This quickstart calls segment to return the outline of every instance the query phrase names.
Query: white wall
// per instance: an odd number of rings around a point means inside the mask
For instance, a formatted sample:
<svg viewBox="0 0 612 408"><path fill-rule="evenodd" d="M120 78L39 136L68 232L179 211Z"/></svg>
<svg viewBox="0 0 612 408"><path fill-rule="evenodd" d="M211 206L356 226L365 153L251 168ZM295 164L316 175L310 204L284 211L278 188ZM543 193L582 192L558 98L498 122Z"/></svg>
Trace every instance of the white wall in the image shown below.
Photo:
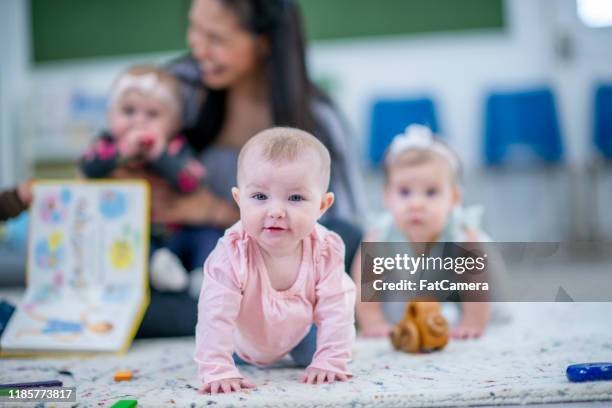
<svg viewBox="0 0 612 408"><path fill-rule="evenodd" d="M0 4L0 135L0 187L15 183L18 173L23 173L27 171L27 166L22 166L22 161L18 159L22 153L17 142L16 125L17 108L22 97L26 85L29 53L28 43L27 2L22 0L2 0Z"/></svg>
<svg viewBox="0 0 612 408"><path fill-rule="evenodd" d="M354 126L363 146L368 132L370 105L377 96L406 96L428 94L433 96L437 104L440 125L468 166L480 163L480 157L485 93L492 89L551 84L558 95L564 134L573 160L583 159L590 137L590 102L593 83L601 78L612 82L612 29L593 30L582 27L575 17L575 2L571 0L507 0L505 4L508 26L506 32L453 33L391 39L378 39L331 42L316 44L310 53L313 70L317 75L332 76L339 81L340 92L336 98ZM556 58L554 49L557 29L562 24L575 38L578 59L571 64L562 64Z"/></svg>
<svg viewBox="0 0 612 408"><path fill-rule="evenodd" d="M590 114L593 82L601 78L612 82L612 29L586 29L576 20L574 0L505 0L507 28L504 32L443 33L415 36L318 42L312 45L310 52L311 72L317 77L331 77L338 87L334 97L348 118L363 147L369 126L369 111L372 100L378 96L404 96L430 94L436 99L440 126L468 166L480 163L480 148L483 120L483 98L488 89L551 83L558 95L564 133L573 160L579 161L585 157L591 137ZM116 73L125 66L137 61L164 61L173 53L53 64L23 69L24 56L28 54L24 35L26 15L22 0L0 1L1 33L17 34L17 41L7 41L11 36L0 35L3 47L9 46L11 73L21 77L26 72L29 88L27 103L21 105L20 112L37 112L36 105L39 101L36 92L58 92L59 97L68 88L81 88L103 93ZM574 61L559 61L554 50L558 33L565 29L573 39L577 52ZM53 135L45 135L28 148L35 152L61 155L62 151L53 152ZM15 163L6 167L6 145L11 143L6 121L2 119L2 174L16 171ZM3 100L10 99L11 103L4 103L1 113L14 118L19 98L3 96ZM27 115L17 119L26 125L33 122ZM78 148L64 153L69 157L74 157ZM6 75L2 63L2 77Z"/></svg>

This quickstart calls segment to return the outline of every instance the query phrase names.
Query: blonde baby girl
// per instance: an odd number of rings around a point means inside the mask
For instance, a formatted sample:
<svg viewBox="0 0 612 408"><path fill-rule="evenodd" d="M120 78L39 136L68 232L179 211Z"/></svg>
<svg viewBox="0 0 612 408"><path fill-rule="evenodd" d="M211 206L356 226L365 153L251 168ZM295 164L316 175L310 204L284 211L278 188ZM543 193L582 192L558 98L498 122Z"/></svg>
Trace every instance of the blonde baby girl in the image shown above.
<svg viewBox="0 0 612 408"><path fill-rule="evenodd" d="M347 366L355 334L354 323L355 286L344 270L344 244L339 236L316 222L334 202L334 194L327 191L330 177L330 155L326 148L313 136L301 130L290 128L272 128L258 133L245 144L239 155L237 185L231 192L240 209L240 221L226 231L205 263L203 283L199 300L195 358L203 393L231 392L256 386L240 373L235 364L271 365L289 354L297 365L306 367L301 381L309 384L347 380L352 375Z"/></svg>
<svg viewBox="0 0 612 408"><path fill-rule="evenodd" d="M384 164L385 177L384 202L388 211L365 236L364 242L404 242L417 243L483 241L490 241L489 237L479 229L479 209L475 208L468 210L461 207L461 192L459 186L460 164L458 156L444 143L435 137L427 127L420 125L412 125L394 139L387 152ZM356 311L357 321L362 335L374 337L387 336L391 330L391 322L384 312L380 302L362 302L359 297L361 285L361 257L359 253L353 262L352 275L357 284L358 300ZM467 338L478 337L483 333L489 318L489 303L465 302L461 304L462 314L458 325L451 329L451 335L456 338Z"/></svg>

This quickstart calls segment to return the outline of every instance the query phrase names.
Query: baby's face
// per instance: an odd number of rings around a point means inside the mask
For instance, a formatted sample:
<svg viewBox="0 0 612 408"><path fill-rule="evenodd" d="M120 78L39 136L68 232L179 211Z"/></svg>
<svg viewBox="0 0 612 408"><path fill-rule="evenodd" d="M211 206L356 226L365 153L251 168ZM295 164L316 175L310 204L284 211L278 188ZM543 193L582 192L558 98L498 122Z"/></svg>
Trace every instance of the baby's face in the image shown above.
<svg viewBox="0 0 612 408"><path fill-rule="evenodd" d="M129 91L122 95L114 106L112 106L108 114L109 126L111 132L117 139L121 138L131 131L137 129L170 138L175 131L176 133L178 120L176 113L162 101L136 91Z"/></svg>
<svg viewBox="0 0 612 408"><path fill-rule="evenodd" d="M241 165L239 187L232 190L233 195L240 208L241 220L246 231L266 252L280 254L295 250L301 241L313 231L316 222L333 202L333 194L324 191L323 177L314 164L319 160L315 153L303 152L298 160L274 162L265 159L254 149L247 154Z"/></svg>
<svg viewBox="0 0 612 408"><path fill-rule="evenodd" d="M420 164L395 168L390 170L388 183L385 189L385 204L392 214L396 225L403 234L412 242L435 242L443 231L452 210L460 201L460 191L453 181L452 171L449 164L444 159L428 161Z"/></svg>

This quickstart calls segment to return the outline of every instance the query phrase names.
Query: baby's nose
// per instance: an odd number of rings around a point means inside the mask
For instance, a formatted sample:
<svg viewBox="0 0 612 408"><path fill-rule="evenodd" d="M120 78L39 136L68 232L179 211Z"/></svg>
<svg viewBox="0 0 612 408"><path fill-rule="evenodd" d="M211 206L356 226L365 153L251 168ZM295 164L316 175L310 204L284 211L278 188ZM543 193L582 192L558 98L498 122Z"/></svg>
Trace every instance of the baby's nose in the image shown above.
<svg viewBox="0 0 612 408"><path fill-rule="evenodd" d="M425 201L423 198L419 197L412 197L409 203L409 208L413 210L422 210L425 206Z"/></svg>
<svg viewBox="0 0 612 408"><path fill-rule="evenodd" d="M283 204L277 202L275 203L271 203L271 205L268 212L269 216L275 218L280 218L285 216L285 208Z"/></svg>
<svg viewBox="0 0 612 408"><path fill-rule="evenodd" d="M138 113L140 114L135 115L134 120L136 125L141 126L143 126L147 124L148 123L148 119L146 115L142 113Z"/></svg>

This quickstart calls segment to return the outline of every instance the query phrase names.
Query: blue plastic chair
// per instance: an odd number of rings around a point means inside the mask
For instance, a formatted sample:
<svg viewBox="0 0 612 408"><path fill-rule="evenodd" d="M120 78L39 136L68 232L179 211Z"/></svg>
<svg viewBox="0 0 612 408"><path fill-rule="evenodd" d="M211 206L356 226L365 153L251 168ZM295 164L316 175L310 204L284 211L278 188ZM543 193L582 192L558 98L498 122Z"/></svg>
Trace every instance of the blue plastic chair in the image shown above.
<svg viewBox="0 0 612 408"><path fill-rule="evenodd" d="M507 163L509 150L514 146L528 146L536 157L546 163L551 164L560 163L563 159L564 151L554 96L549 88L541 88L522 92L502 93L492 93L486 98L484 142L484 157L487 165L499 165Z"/></svg>
<svg viewBox="0 0 612 408"><path fill-rule="evenodd" d="M411 124L421 124L426 125L431 128L434 133L438 133L438 126L434 104L433 100L429 98L422 98L418 99L407 99L379 100L374 103L372 110L372 116L368 152L369 159L373 165L379 165L383 159L385 151L393 139L398 134L403 133L406 127Z"/></svg>
<svg viewBox="0 0 612 408"><path fill-rule="evenodd" d="M612 85L600 85L596 90L595 95L594 118L594 143L597 149L603 156L607 160L612 160Z"/></svg>

